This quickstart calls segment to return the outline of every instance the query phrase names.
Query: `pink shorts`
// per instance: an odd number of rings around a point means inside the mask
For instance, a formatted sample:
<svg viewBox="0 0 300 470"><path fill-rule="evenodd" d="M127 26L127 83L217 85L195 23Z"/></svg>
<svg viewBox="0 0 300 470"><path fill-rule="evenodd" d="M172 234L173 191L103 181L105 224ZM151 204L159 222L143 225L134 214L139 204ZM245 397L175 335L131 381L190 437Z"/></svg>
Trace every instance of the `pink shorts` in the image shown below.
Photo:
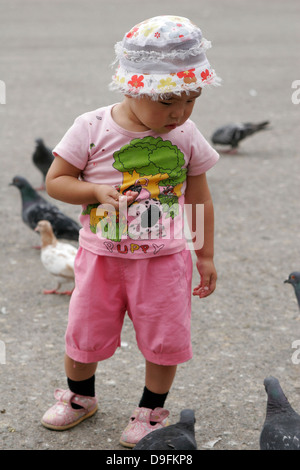
<svg viewBox="0 0 300 470"><path fill-rule="evenodd" d="M145 358L151 362L163 365L175 365L189 360L192 356L190 327L191 311L191 295L192 263L190 251L186 250L175 254L138 260L99 256L80 247L75 262L75 287L70 301L69 318L66 334L66 353L73 360L84 363L97 362L111 357L120 345L121 332L125 314L127 312L134 326L138 347Z"/></svg>

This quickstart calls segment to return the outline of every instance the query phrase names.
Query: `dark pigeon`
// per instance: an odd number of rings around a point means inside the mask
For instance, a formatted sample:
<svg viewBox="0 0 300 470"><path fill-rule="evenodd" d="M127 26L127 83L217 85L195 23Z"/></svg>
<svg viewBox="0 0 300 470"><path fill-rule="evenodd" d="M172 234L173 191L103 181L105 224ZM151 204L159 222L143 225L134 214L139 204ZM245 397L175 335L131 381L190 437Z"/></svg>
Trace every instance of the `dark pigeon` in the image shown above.
<svg viewBox="0 0 300 470"><path fill-rule="evenodd" d="M19 176L15 176L10 184L17 187L20 191L22 200L22 220L28 227L34 230L40 220L47 220L51 223L54 233L57 238L78 241L80 227L78 223L62 213L58 208L40 196L25 178Z"/></svg>
<svg viewBox="0 0 300 470"><path fill-rule="evenodd" d="M180 412L180 421L174 425L170 425L160 429L151 432L140 440L133 450L166 450L170 451L175 450L197 450L197 444L195 438L195 432L194 428L195 422L195 418L194 411L190 409L186 409Z"/></svg>
<svg viewBox="0 0 300 470"><path fill-rule="evenodd" d="M284 283L288 283L292 285L294 289L298 304L300 310L300 272L295 271L295 272L290 273L290 274L287 280L284 281Z"/></svg>
<svg viewBox="0 0 300 470"><path fill-rule="evenodd" d="M34 164L39 170L42 174L42 184L40 188L37 189L45 189L45 181L48 170L52 163L54 158L53 153L52 155L52 150L45 145L43 139L39 138L40 139L36 139L36 147L34 151L32 156L32 160Z"/></svg>
<svg viewBox="0 0 300 470"><path fill-rule="evenodd" d="M300 450L300 416L291 406L283 392L277 378L271 376L264 379L264 384L268 398L267 403L266 416L260 437L260 450Z"/></svg>
<svg viewBox="0 0 300 470"><path fill-rule="evenodd" d="M249 136L254 134L259 131L265 129L269 122L270 121L265 121L257 124L248 122L239 124L229 124L221 127L216 130L213 134L211 138L213 144L226 145L230 145L230 150L232 153L236 152L240 142Z"/></svg>

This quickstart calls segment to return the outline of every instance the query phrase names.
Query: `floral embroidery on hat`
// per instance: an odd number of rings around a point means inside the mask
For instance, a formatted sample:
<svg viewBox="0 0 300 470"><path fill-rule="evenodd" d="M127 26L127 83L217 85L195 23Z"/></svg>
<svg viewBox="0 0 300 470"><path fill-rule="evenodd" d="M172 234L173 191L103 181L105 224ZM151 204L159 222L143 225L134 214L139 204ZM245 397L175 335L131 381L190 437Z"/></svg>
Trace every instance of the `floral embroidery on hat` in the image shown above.
<svg viewBox="0 0 300 470"><path fill-rule="evenodd" d="M130 81L128 81L128 84L135 88L144 87L144 83L141 82L144 80L144 76L143 75L137 76L139 75L133 75Z"/></svg>
<svg viewBox="0 0 300 470"><path fill-rule="evenodd" d="M150 35L155 31L157 31L159 24L157 23L152 24L154 25L149 24L145 25L144 29L142 29L141 34L142 34L146 37Z"/></svg>
<svg viewBox="0 0 300 470"><path fill-rule="evenodd" d="M168 33L169 38L172 39L179 38L183 38L188 32L186 28L185 29L181 23L169 22L168 22L164 25L166 26L161 27L161 31L164 32Z"/></svg>
<svg viewBox="0 0 300 470"><path fill-rule="evenodd" d="M188 70L177 73L177 75L180 79L181 77L185 83L192 83L197 81L197 79L194 73L195 69L195 68Z"/></svg>
<svg viewBox="0 0 300 470"><path fill-rule="evenodd" d="M129 38L133 37L133 36L137 35L137 33L139 29L138 27L134 27L127 33L126 37Z"/></svg>
<svg viewBox="0 0 300 470"><path fill-rule="evenodd" d="M212 78L212 76L209 70L207 69L201 73L202 81L206 81L210 78Z"/></svg>
<svg viewBox="0 0 300 470"><path fill-rule="evenodd" d="M176 84L173 80L172 82L172 77L168 77L165 79L161 79L157 87L166 91L172 90L171 89L174 87L176 87Z"/></svg>
<svg viewBox="0 0 300 470"><path fill-rule="evenodd" d="M117 73L114 77L114 80L119 83L122 84L126 83L125 82L125 77L120 77Z"/></svg>

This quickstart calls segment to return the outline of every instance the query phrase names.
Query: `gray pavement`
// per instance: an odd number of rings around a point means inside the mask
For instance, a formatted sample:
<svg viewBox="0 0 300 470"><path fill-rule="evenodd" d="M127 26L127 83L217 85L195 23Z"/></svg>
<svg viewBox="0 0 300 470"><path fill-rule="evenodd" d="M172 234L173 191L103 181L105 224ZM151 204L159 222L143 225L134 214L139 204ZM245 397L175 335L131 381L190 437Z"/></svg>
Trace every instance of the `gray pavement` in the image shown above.
<svg viewBox="0 0 300 470"><path fill-rule="evenodd" d="M300 106L292 103L292 82L300 79L299 54L300 33L298 28L300 8L298 0L249 1L243 0L189 0L185 2L121 0L100 1L90 0L0 0L0 78L6 85L6 104L0 104L0 140L1 164L0 183L1 205L0 346L5 349L5 363L0 363L0 449L9 450L120 450L119 437L140 397L144 378L143 358L137 349L130 320L126 319L120 348L113 358L99 365L96 375L96 386L101 408L96 415L71 431L58 433L47 430L40 425L41 416L53 402L53 389L66 386L63 363L64 341L68 304L68 298L42 295L42 289L52 287L53 281L43 269L37 251L30 248L38 239L20 220L20 194L8 184L16 174L23 175L36 187L42 179L31 161L35 138L42 137L49 146L54 146L79 114L116 101L120 98L106 89L112 73L110 65L114 57L114 45L131 26L148 17L160 14L178 14L193 19L213 45L208 57L223 80L223 87L204 91L192 117L208 140L215 128L227 122L271 120L271 130L244 141L239 156L223 156L208 176L215 204L216 222L216 263L219 277L217 291L206 300L193 299L193 359L180 367L167 403L172 421L176 421L182 408L191 406L196 412L196 438L200 450L256 450L265 415L266 395L263 386L264 376L277 375L294 408L300 410L300 365L292 363L293 341L300 339L300 315L291 286L282 283L291 271L300 269L299 190L300 184L299 119ZM76 218L79 211L78 207L57 203L67 213Z"/></svg>

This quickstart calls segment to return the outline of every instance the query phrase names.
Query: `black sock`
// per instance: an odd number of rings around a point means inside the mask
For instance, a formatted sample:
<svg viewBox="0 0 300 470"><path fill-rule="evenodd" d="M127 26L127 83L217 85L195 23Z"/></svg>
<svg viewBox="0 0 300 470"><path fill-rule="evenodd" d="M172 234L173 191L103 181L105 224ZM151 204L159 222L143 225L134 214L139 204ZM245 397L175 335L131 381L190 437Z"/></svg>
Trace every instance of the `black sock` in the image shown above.
<svg viewBox="0 0 300 470"><path fill-rule="evenodd" d="M147 389L147 387L144 387L144 389L142 397L139 404L139 407L143 407L147 408L154 409L157 407L159 407L163 408L166 399L168 394L168 392L163 394L157 394Z"/></svg>
<svg viewBox="0 0 300 470"><path fill-rule="evenodd" d="M95 395L95 375L94 375L88 379L81 381L74 381L68 378L67 379L68 384L70 391L71 391L76 394L85 396L94 397ZM75 403L71 403L72 407L75 409L83 408L81 406Z"/></svg>

